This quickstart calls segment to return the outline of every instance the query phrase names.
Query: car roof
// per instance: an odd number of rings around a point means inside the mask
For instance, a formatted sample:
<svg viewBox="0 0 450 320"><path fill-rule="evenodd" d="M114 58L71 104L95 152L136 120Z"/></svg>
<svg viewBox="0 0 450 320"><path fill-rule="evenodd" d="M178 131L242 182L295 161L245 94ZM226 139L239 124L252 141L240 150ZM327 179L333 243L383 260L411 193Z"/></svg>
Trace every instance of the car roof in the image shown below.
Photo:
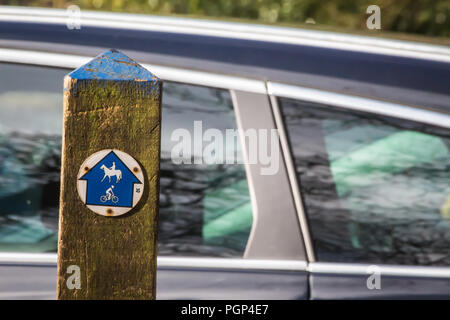
<svg viewBox="0 0 450 320"><path fill-rule="evenodd" d="M352 34L345 34L333 32L263 25L235 22L229 22L205 20L190 18L170 17L136 14L90 11L83 11L80 15L80 23L86 27L99 27L154 31L209 36L227 38L264 41L269 42L304 45L372 53L381 53L416 58L420 57L433 60L450 62L450 48L445 46L400 40L378 38ZM67 9L31 8L8 6L0 6L0 19L28 22L35 22L61 24L66 24L68 20Z"/></svg>
<svg viewBox="0 0 450 320"><path fill-rule="evenodd" d="M95 55L109 48L116 48L125 52L140 62L177 67L279 82L419 106L446 112L450 111L448 79L450 75L450 47L329 32L226 22L209 21L194 19L129 14L82 11L80 30L67 29L67 11L59 9L0 7L0 46L84 55Z"/></svg>

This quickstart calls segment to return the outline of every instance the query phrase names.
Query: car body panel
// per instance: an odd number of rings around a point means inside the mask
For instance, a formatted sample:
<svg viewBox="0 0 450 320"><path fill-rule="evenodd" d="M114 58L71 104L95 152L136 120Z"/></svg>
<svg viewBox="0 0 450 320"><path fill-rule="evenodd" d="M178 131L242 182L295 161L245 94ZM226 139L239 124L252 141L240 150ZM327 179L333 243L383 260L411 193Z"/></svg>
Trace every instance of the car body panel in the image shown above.
<svg viewBox="0 0 450 320"><path fill-rule="evenodd" d="M365 265L338 263L313 263L309 265L310 276L309 279L311 287L311 299L319 300L324 299L450 299L450 268L436 267L425 267L373 265ZM376 271L379 276L377 287L372 277Z"/></svg>
<svg viewBox="0 0 450 320"><path fill-rule="evenodd" d="M305 263L294 261L280 261L231 259L185 258L159 257L157 273L157 299L185 299L189 300L206 299L307 299L308 289L308 280ZM16 254L0 253L0 299L56 299L56 254Z"/></svg>
<svg viewBox="0 0 450 320"><path fill-rule="evenodd" d="M366 285L368 275L343 275L330 273L331 274L314 274L310 275L311 289L311 299L315 300L342 299L450 299L450 279L446 278L421 278L413 276L406 277L398 276L382 276L381 285L381 289L368 289Z"/></svg>
<svg viewBox="0 0 450 320"><path fill-rule="evenodd" d="M212 270L208 268L200 269L185 269L182 267L173 269L157 268L157 299L169 300L184 299L188 300L213 299L241 299L245 300L252 299L270 300L275 299L295 299L302 300L307 299L307 284L307 276L306 271L301 272L285 271L270 272L262 270L258 271ZM47 266L0 265L0 299L39 299L51 300L56 299L56 265Z"/></svg>

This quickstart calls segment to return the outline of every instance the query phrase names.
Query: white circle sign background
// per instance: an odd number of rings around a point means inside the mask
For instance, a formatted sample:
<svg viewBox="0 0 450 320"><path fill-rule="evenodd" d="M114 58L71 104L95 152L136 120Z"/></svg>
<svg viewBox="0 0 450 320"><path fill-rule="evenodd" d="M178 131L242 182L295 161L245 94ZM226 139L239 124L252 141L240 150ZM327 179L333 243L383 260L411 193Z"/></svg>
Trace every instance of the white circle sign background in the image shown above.
<svg viewBox="0 0 450 320"><path fill-rule="evenodd" d="M128 154L119 150L113 149L104 149L93 154L86 159L80 167L77 177L77 190L81 200L89 209L98 214L109 217L122 215L134 208L141 198L144 190L144 177L142 169L136 160ZM87 192L87 187L88 181L80 179L112 151L123 163L138 179L141 183L134 183L133 188L132 207L120 207L112 205L98 205L86 204Z"/></svg>

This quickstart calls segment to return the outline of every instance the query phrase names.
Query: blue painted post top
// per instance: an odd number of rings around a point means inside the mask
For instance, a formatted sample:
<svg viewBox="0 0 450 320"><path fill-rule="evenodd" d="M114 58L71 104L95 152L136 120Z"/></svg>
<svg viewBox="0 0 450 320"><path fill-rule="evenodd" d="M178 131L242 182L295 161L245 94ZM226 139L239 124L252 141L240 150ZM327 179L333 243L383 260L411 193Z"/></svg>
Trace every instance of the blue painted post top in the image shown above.
<svg viewBox="0 0 450 320"><path fill-rule="evenodd" d="M135 81L151 81L156 83L160 81L157 77L133 60L122 53L114 49L111 49L106 52L99 55L89 62L68 74L69 77L73 79L83 80L92 79L96 80Z"/></svg>

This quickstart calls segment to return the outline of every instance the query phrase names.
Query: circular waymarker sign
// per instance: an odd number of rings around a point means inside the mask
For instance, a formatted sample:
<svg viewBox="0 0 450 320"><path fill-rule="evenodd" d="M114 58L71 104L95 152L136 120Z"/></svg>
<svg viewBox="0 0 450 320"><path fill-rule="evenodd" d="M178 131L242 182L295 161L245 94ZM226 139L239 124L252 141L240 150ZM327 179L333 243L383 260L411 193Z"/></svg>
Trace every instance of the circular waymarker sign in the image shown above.
<svg viewBox="0 0 450 320"><path fill-rule="evenodd" d="M77 188L80 199L91 210L98 214L106 216L118 216L124 214L132 209L138 203L142 196L144 189L144 176L141 168L136 160L128 154L118 150L112 149L106 149L97 152L88 157L80 167L77 178Z"/></svg>

